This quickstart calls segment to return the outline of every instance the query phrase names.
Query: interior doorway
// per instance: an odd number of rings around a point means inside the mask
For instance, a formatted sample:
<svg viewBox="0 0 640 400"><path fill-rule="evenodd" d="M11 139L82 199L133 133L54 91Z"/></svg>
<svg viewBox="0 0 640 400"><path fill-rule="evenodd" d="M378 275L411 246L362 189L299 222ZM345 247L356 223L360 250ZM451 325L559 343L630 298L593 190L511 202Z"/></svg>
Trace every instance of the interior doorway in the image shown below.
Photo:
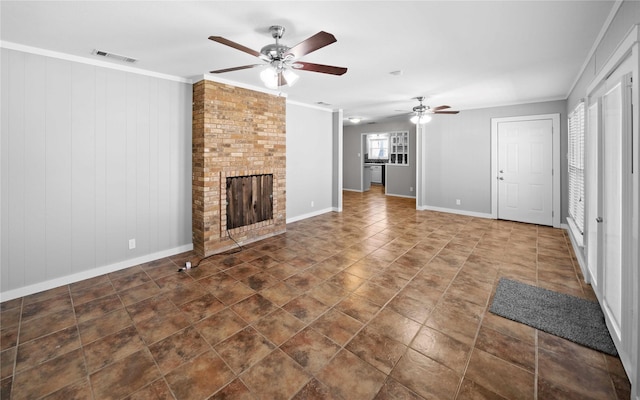
<svg viewBox="0 0 640 400"><path fill-rule="evenodd" d="M492 119L492 214L493 218L560 227L559 139L559 114L540 115Z"/></svg>

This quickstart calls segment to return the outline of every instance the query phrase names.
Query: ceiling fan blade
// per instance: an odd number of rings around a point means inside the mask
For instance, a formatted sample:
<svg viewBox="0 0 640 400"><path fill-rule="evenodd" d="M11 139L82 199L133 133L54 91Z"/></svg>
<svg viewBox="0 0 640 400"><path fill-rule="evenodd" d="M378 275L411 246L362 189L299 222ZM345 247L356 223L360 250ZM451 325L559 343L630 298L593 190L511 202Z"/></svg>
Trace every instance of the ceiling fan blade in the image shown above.
<svg viewBox="0 0 640 400"><path fill-rule="evenodd" d="M247 65L229 68L211 71L209 72L212 73L224 73L229 72L246 69L262 66L262 64L253 64L251 65Z"/></svg>
<svg viewBox="0 0 640 400"><path fill-rule="evenodd" d="M259 58L265 59L265 56L259 52L237 43L227 39L220 36L210 36L209 39L244 52Z"/></svg>
<svg viewBox="0 0 640 400"><path fill-rule="evenodd" d="M434 111L438 111L446 109L451 108L450 106L446 105L440 105L442 106L438 106L431 109Z"/></svg>
<svg viewBox="0 0 640 400"><path fill-rule="evenodd" d="M460 112L458 111L435 111L432 113L437 114L457 114Z"/></svg>
<svg viewBox="0 0 640 400"><path fill-rule="evenodd" d="M347 72L347 68L341 67L332 66L314 63L302 62L298 61L291 65L295 69L305 70L315 72L337 75L342 75Z"/></svg>
<svg viewBox="0 0 640 400"><path fill-rule="evenodd" d="M305 40L301 42L289 49L285 55L291 55L295 58L299 58L303 56L328 45L337 41L334 35L323 31L321 31Z"/></svg>

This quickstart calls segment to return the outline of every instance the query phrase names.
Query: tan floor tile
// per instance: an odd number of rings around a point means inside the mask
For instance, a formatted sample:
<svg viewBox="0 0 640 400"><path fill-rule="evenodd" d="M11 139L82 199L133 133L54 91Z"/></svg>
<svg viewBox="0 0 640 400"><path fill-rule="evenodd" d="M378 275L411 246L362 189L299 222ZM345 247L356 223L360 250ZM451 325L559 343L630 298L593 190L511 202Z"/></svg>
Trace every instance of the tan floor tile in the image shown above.
<svg viewBox="0 0 640 400"><path fill-rule="evenodd" d="M253 393L260 399L290 398L295 394L308 382L311 377L303 369L284 353L280 350L276 350L243 374L241 378Z"/></svg>
<svg viewBox="0 0 640 400"><path fill-rule="evenodd" d="M338 344L343 345L349 341L362 326L362 323L355 319L335 309L331 309L318 318L311 326L312 327Z"/></svg>
<svg viewBox="0 0 640 400"><path fill-rule="evenodd" d="M206 399L234 379L234 374L213 351L204 353L189 361L180 368L174 370L165 376L165 378L177 400L188 399Z"/></svg>
<svg viewBox="0 0 640 400"><path fill-rule="evenodd" d="M241 318L230 309L225 309L195 324L195 328L199 331L209 344L213 346L226 339L243 329L247 326L247 322Z"/></svg>
<svg viewBox="0 0 640 400"><path fill-rule="evenodd" d="M158 379L150 384L127 397L127 400L170 400L174 399L170 389L164 379Z"/></svg>
<svg viewBox="0 0 640 400"><path fill-rule="evenodd" d="M336 285L329 282L324 282L313 289L307 294L318 300L329 307L333 306L349 294L349 292Z"/></svg>
<svg viewBox="0 0 640 400"><path fill-rule="evenodd" d="M210 397L209 400L225 400L229 399L240 400L253 400L256 398L254 396L240 379L236 379Z"/></svg>
<svg viewBox="0 0 640 400"><path fill-rule="evenodd" d="M317 375L317 379L329 388L331 394L339 398L356 400L373 398L382 386L386 375L379 371L347 350L341 350Z"/></svg>
<svg viewBox="0 0 640 400"><path fill-rule="evenodd" d="M72 308L72 302L68 289L64 292L54 297L40 301L28 304L23 304L21 321L26 322L33 319L42 317L48 314L71 310ZM82 318L82 316L78 314L77 318Z"/></svg>
<svg viewBox="0 0 640 400"><path fill-rule="evenodd" d="M478 349L474 349L465 376L466 377L491 391L509 399L534 399L534 374L513 364Z"/></svg>
<svg viewBox="0 0 640 400"><path fill-rule="evenodd" d="M293 316L282 309L278 308L273 312L265 316L254 324L252 326L273 343L278 346L279 345L286 341L303 328L305 324Z"/></svg>
<svg viewBox="0 0 640 400"><path fill-rule="evenodd" d="M421 325L411 319L404 316L396 312L389 308L385 308L369 323L368 328L406 345L408 345L421 327Z"/></svg>
<svg viewBox="0 0 640 400"><path fill-rule="evenodd" d="M265 289L259 293L276 305L281 306L287 303L302 293L296 288L290 286L283 282L279 282L279 283L275 285Z"/></svg>
<svg viewBox="0 0 640 400"><path fill-rule="evenodd" d="M86 377L87 371L85 367L84 360L81 349L77 349L63 355L16 374L13 381L12 399L28 399L40 397L58 390Z"/></svg>
<svg viewBox="0 0 640 400"><path fill-rule="evenodd" d="M214 346L215 350L237 375L241 373L266 356L276 347L252 327L248 327Z"/></svg>
<svg viewBox="0 0 640 400"><path fill-rule="evenodd" d="M189 325L189 322L182 312L175 310L167 313L159 315L135 324L138 332L148 346L149 345L163 339L172 334L184 328Z"/></svg>
<svg viewBox="0 0 640 400"><path fill-rule="evenodd" d="M160 295L152 297L126 307L127 311L135 323L139 323L152 318L156 316L168 313L177 310L176 306L168 299L166 298L164 294L160 294Z"/></svg>
<svg viewBox="0 0 640 400"><path fill-rule="evenodd" d="M17 347L12 347L7 349L0 352L0 379L4 379L13 376L16 357L16 353Z"/></svg>
<svg viewBox="0 0 640 400"><path fill-rule="evenodd" d="M321 315L328 310L329 307L311 296L305 294L295 298L286 304L282 306L282 308L306 324L310 323L315 320Z"/></svg>
<svg viewBox="0 0 640 400"><path fill-rule="evenodd" d="M588 365L582 365L577 369L572 359L567 359L561 354L555 353L545 349L539 349L538 354L538 366L540 378L556 386L566 388L571 391L582 395L586 397L609 398L615 398L615 392L608 372Z"/></svg>
<svg viewBox="0 0 640 400"><path fill-rule="evenodd" d="M195 323L222 310L225 306L211 294L207 293L207 294L183 304L179 307L191 323Z"/></svg>
<svg viewBox="0 0 640 400"><path fill-rule="evenodd" d="M469 378L464 378L458 393L455 400L509 400L497 394L468 379ZM547 398L545 397L539 397L540 399Z"/></svg>
<svg viewBox="0 0 640 400"><path fill-rule="evenodd" d="M19 345L16 362L16 372L29 368L46 361L67 353L70 351L80 348L80 341L78 335L77 327L73 326L62 330Z"/></svg>
<svg viewBox="0 0 640 400"><path fill-rule="evenodd" d="M337 304L336 304L334 308L358 320L363 323L367 323L380 309L381 307L356 294L352 294Z"/></svg>
<svg viewBox="0 0 640 400"><path fill-rule="evenodd" d="M75 325L76 319L73 310L70 309L48 314L42 317L22 322L20 326L19 339L20 342L26 342L68 327Z"/></svg>
<svg viewBox="0 0 640 400"><path fill-rule="evenodd" d="M120 309L107 314L102 317L79 324L78 327L83 344L85 345L103 337L118 331L133 324L133 322L125 309Z"/></svg>
<svg viewBox="0 0 640 400"><path fill-rule="evenodd" d="M274 311L277 307L271 301L259 294L255 294L231 306L232 310L247 322L251 323Z"/></svg>
<svg viewBox="0 0 640 400"><path fill-rule="evenodd" d="M84 346L84 353L89 373L92 373L114 362L143 349L145 345L139 336L134 326L130 326L115 333L106 336Z"/></svg>
<svg viewBox="0 0 640 400"><path fill-rule="evenodd" d="M160 373L155 364L152 357L145 348L124 358L94 373L90 376L91 380L91 384L96 397L103 399L118 399L139 390L160 377Z"/></svg>
<svg viewBox="0 0 640 400"><path fill-rule="evenodd" d="M440 332L431 328L423 327L412 342L410 346L411 348L448 367L460 375L462 375L467 365L471 351L470 346Z"/></svg>
<svg viewBox="0 0 640 400"><path fill-rule="evenodd" d="M268 272L264 271L259 272L246 278L244 278L240 281L255 291L260 291L267 288L275 285L280 282L279 280Z"/></svg>
<svg viewBox="0 0 640 400"><path fill-rule="evenodd" d="M511 363L519 366L531 372L535 372L536 362L536 350L535 345L520 340L483 326L480 329L476 340L475 347L480 350L484 351Z"/></svg>
<svg viewBox="0 0 640 400"><path fill-rule="evenodd" d="M483 318L482 327L486 327L519 340L534 345L536 338L536 329L524 324L507 319L489 312L486 312Z"/></svg>
<svg viewBox="0 0 640 400"><path fill-rule="evenodd" d="M389 374L401 356L405 353L407 346L369 328L364 328L344 347L385 374Z"/></svg>
<svg viewBox="0 0 640 400"><path fill-rule="evenodd" d="M336 344L323 335L311 328L307 328L294 336L280 347L286 353L303 368L308 371L315 374L340 350L340 346Z"/></svg>
<svg viewBox="0 0 640 400"><path fill-rule="evenodd" d="M411 349L410 348L400 360L391 373L391 377L403 385L418 394L426 398L453 398L461 378L457 373L441 364Z"/></svg>
<svg viewBox="0 0 640 400"><path fill-rule="evenodd" d="M211 348L201 335L192 327L188 327L148 347L155 360L161 372L165 374L187 362L196 356L210 350Z"/></svg>
<svg viewBox="0 0 640 400"><path fill-rule="evenodd" d="M329 388L314 378L309 381L291 400L331 400L336 398L331 395Z"/></svg>

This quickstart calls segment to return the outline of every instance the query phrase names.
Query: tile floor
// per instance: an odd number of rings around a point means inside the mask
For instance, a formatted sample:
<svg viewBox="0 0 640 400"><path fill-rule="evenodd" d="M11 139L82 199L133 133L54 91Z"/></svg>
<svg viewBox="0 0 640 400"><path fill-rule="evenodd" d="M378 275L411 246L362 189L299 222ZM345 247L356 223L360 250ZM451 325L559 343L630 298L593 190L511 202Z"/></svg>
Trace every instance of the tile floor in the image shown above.
<svg viewBox="0 0 640 400"><path fill-rule="evenodd" d="M385 197L377 185L368 193L344 192L344 213L331 213L287 225L288 233L246 246L238 253L212 257L186 273L175 272L192 254L178 255L1 304L1 399L26 399L496 399L629 399L629 384L619 360L494 315L486 311L498 279L503 276L586 298L595 298L581 276L564 231L546 227L415 210L413 199Z"/></svg>

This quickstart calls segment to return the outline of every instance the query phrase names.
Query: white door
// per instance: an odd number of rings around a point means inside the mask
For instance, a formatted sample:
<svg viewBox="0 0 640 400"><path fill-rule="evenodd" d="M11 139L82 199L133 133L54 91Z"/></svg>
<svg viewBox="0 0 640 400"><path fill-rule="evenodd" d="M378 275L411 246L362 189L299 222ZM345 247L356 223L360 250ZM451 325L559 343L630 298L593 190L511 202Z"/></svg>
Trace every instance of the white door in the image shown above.
<svg viewBox="0 0 640 400"><path fill-rule="evenodd" d="M553 121L549 119L534 119L499 123L497 135L498 147L498 204L497 215L499 219L503 219L543 225L553 225Z"/></svg>
<svg viewBox="0 0 640 400"><path fill-rule="evenodd" d="M628 182L630 161L629 151L630 145L630 127L626 110L629 103L627 99L629 89L627 85L629 77L626 76L608 85L609 89L602 97L603 158L602 163L603 170L602 191L602 246L603 253L602 264L603 279L602 292L603 304L615 332L611 334L617 342L622 341L623 323L622 293L626 291L623 285L623 233L626 226L625 219L630 219L629 215L625 215L625 206L629 188Z"/></svg>

